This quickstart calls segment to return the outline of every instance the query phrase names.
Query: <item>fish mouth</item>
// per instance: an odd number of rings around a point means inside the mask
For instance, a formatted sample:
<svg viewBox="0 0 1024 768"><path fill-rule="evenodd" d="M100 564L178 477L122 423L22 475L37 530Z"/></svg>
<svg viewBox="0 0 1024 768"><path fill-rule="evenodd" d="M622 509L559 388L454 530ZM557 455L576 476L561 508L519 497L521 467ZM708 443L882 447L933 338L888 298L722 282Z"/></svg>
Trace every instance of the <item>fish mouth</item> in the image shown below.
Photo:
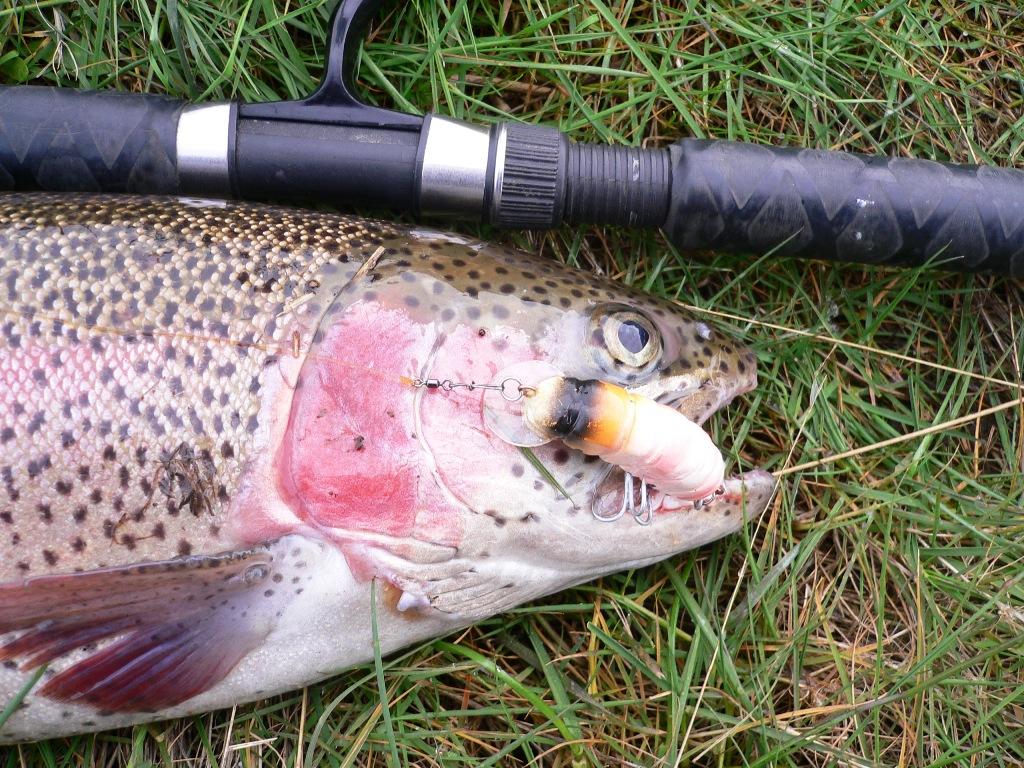
<svg viewBox="0 0 1024 768"><path fill-rule="evenodd" d="M668 494L638 478L632 476L616 464L609 464L606 473L596 486L593 501L593 515L599 519L613 520L628 513L644 524L650 523L659 515L707 509L712 511L717 507L741 507L747 516L758 515L766 508L775 492L777 481L769 471L758 468L725 477L721 486L704 496L694 499ZM686 394L673 393L658 401L678 410L685 410Z"/></svg>
<svg viewBox="0 0 1024 768"><path fill-rule="evenodd" d="M698 498L674 496L663 492L658 488L630 475L621 466L609 464L603 477L597 482L592 499L594 517L604 520L613 520L630 512L640 523L649 524L657 515L715 508L741 509L748 517L759 514L769 505L778 482L767 470L757 468L725 477L721 486ZM710 381L696 382L687 378L676 387L653 397L655 401L681 413L703 429L704 422L738 396L756 387L756 376L752 376L733 387L726 388Z"/></svg>
<svg viewBox="0 0 1024 768"><path fill-rule="evenodd" d="M607 474L598 486L595 496L593 511L594 516L602 520L613 520L625 514L631 514L641 523L649 523L660 515L705 510L714 512L719 507L742 508L748 518L758 515L766 509L774 493L777 483L775 478L770 472L759 468L728 476L718 491L701 500L686 499L664 493L651 485L644 491L639 480L627 484L627 473L617 466L610 466ZM631 504L627 497L630 492L632 496ZM646 505L643 499L646 492Z"/></svg>

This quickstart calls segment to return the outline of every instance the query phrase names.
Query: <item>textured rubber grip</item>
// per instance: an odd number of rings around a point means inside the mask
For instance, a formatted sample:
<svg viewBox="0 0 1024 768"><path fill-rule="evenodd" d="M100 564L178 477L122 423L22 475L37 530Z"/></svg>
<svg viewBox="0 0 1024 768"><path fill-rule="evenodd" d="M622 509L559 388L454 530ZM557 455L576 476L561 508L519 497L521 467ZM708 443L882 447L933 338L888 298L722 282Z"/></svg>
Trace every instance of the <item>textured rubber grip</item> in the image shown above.
<svg viewBox="0 0 1024 768"><path fill-rule="evenodd" d="M606 225L626 225L636 227L653 227L665 220L670 187L669 156L666 150L586 144L571 144L568 148L567 159L565 220L573 223L594 222Z"/></svg>
<svg viewBox="0 0 1024 768"><path fill-rule="evenodd" d="M84 91L38 86L0 87L0 187L8 189L38 189L68 191L142 192L172 192L177 190L176 133L178 118L184 103L160 96L109 91Z"/></svg>
<svg viewBox="0 0 1024 768"><path fill-rule="evenodd" d="M557 129L529 124L507 123L501 126L495 145L494 190L490 205L490 221L498 226L543 229L559 226L562 222L655 227L665 221L670 193L670 156L668 150L572 143Z"/></svg>
<svg viewBox="0 0 1024 768"><path fill-rule="evenodd" d="M1024 276L1024 170L948 165L930 161L866 156L810 149L775 148L731 142L688 139L671 146L672 184L670 209L663 228L671 241L680 248L781 254L850 262L912 266L930 263L943 268Z"/></svg>

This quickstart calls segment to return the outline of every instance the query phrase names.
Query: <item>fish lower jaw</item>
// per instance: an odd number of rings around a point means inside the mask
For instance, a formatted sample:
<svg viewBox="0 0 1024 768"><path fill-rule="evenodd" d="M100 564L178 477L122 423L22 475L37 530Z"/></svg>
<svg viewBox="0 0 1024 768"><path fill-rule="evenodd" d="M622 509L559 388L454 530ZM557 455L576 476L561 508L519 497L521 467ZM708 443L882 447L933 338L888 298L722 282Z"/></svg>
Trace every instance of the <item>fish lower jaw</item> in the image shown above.
<svg viewBox="0 0 1024 768"><path fill-rule="evenodd" d="M744 506L748 514L757 514L767 506L776 484L775 478L765 470L757 469L727 477L720 488L711 488L704 492L685 497L667 494L652 486L647 487L647 500L651 514L687 512L699 509L714 510L716 506ZM616 467L608 475L599 487L594 503L595 517L610 518L620 510L641 510L643 505L643 494L639 480L633 483L633 505L624 504L627 486L624 471Z"/></svg>

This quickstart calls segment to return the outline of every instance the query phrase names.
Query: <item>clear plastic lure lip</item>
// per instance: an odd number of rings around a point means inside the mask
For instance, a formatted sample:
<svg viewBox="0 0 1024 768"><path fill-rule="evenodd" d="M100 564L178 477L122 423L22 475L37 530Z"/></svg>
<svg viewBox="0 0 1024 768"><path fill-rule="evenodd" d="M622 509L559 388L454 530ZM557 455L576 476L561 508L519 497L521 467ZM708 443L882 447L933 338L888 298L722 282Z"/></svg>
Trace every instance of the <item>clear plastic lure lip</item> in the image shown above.
<svg viewBox="0 0 1024 768"><path fill-rule="evenodd" d="M560 374L559 370L550 363L540 360L528 360L511 365L498 373L485 392L482 405L484 422L493 433L509 444L524 447L535 447L548 442L550 438L540 435L527 424L523 414L524 397L509 398L504 393L505 382L516 381L521 390L532 390L532 386L537 382Z"/></svg>

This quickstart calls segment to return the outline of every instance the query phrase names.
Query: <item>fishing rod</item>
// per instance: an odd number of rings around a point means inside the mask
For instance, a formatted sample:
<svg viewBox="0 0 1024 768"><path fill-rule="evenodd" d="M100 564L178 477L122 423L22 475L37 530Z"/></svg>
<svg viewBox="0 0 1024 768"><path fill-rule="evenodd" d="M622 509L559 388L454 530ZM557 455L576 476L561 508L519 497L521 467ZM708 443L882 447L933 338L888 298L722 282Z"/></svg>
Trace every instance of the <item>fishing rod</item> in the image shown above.
<svg viewBox="0 0 1024 768"><path fill-rule="evenodd" d="M301 101L193 104L156 95L32 86L0 87L0 188L183 194L225 197L315 199L339 205L356 204L479 220L506 228L549 229L568 222L660 229L678 249L765 253L870 264L923 266L1024 276L1024 170L948 164L925 160L686 138L663 149L576 143L554 127L508 121L484 127L432 113L423 117L364 104L356 94L354 72L359 43L381 0L341 0L334 14L324 77L316 92Z"/></svg>

